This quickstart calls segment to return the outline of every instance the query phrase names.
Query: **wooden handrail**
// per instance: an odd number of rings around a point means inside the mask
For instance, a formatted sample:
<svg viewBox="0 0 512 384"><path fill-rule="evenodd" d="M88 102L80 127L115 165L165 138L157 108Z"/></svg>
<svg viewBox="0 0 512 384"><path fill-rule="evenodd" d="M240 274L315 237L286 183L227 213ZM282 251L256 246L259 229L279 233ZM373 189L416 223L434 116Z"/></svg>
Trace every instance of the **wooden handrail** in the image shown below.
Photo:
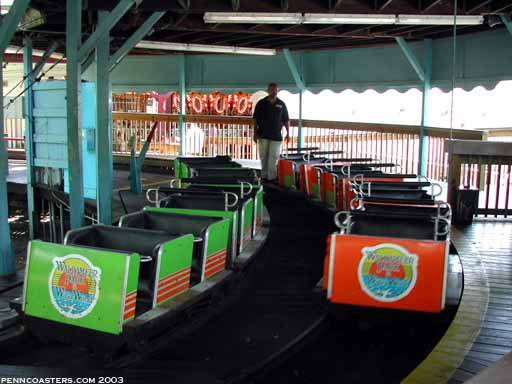
<svg viewBox="0 0 512 384"><path fill-rule="evenodd" d="M361 131L366 132L395 133L418 135L420 131L420 127L411 125L385 124L350 122L344 122L321 120L302 120L303 127L312 128ZM185 115L185 122L220 124L247 125L251 126L254 120L250 117L228 116L202 115ZM163 121L161 122L179 122L179 116L174 114L159 114L143 113L121 112L113 112L113 120ZM451 131L454 139L475 140L482 140L484 131L455 129ZM433 137L446 138L450 138L450 129L440 128L426 127L426 134ZM298 125L298 120L292 118L290 123L293 127Z"/></svg>

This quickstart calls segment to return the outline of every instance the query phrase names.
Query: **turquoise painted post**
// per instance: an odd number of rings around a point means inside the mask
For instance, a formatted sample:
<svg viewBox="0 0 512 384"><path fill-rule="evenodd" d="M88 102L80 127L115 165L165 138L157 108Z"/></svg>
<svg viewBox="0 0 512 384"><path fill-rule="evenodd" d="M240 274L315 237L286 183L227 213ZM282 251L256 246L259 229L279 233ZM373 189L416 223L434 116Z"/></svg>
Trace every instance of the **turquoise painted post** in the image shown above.
<svg viewBox="0 0 512 384"><path fill-rule="evenodd" d="M416 72L421 81L424 81L425 77L425 73L419 61L414 53L410 48L404 38L400 37L396 37L395 39L398 44L411 65Z"/></svg>
<svg viewBox="0 0 512 384"><path fill-rule="evenodd" d="M0 94L0 134L0 276L12 275L15 271L15 259L12 248L8 218L8 198L7 183L6 179L8 170L8 157L4 135L4 108L3 91ZM3 84L3 59L6 48L16 30L17 25L29 3L29 0L15 0L0 26L0 84Z"/></svg>
<svg viewBox="0 0 512 384"><path fill-rule="evenodd" d="M19 21L24 14L26 9L30 2L30 0L15 0L12 4L7 15L3 16L2 23L0 26L0 51L4 52L7 46L16 30Z"/></svg>
<svg viewBox="0 0 512 384"><path fill-rule="evenodd" d="M432 60L432 40L427 38L424 42L424 67L410 48L404 38L396 37L395 39L409 62L417 74L419 78L423 83L422 108L421 122L419 136L418 172L421 176L426 176L427 170L427 137L425 128L428 123L428 116L429 94L431 86Z"/></svg>
<svg viewBox="0 0 512 384"><path fill-rule="evenodd" d="M419 163L418 170L419 174L423 176L427 176L427 143L428 145L426 130L427 125L428 127L429 107L429 103L431 86L432 64L432 39L425 39L424 42L424 82L422 97L422 111L420 133Z"/></svg>
<svg viewBox="0 0 512 384"><path fill-rule="evenodd" d="M501 15L500 16L502 21L505 26L512 36L512 22L509 16L503 14Z"/></svg>
<svg viewBox="0 0 512 384"><path fill-rule="evenodd" d="M298 147L300 148L304 147L303 123L302 119L303 107L303 92L301 89L299 92L299 109L298 130Z"/></svg>
<svg viewBox="0 0 512 384"><path fill-rule="evenodd" d="M6 179L8 167L8 157L6 147L6 143L3 138L4 134L4 113L3 108L0 108L0 132L2 133L2 137L0 141L0 276L4 276L9 275L15 272L15 262L11 243L10 230L8 222L8 196ZM3 84L3 60L4 50L0 50L0 84ZM2 106L4 105L3 96L3 91L0 100Z"/></svg>
<svg viewBox="0 0 512 384"><path fill-rule="evenodd" d="M36 221L34 213L34 199L33 176L34 163L33 142L33 96L32 85L35 80L35 69L33 73L32 50L32 40L27 37L24 40L24 75L25 77L24 86L26 90L24 98L25 104L25 145L27 169L27 212L29 220L29 238L34 240L34 229Z"/></svg>
<svg viewBox="0 0 512 384"><path fill-rule="evenodd" d="M96 90L97 94L96 101L97 108L96 119L96 146L97 168L97 215L100 223L108 225L112 224L112 205L113 173L112 139L111 94L110 65L109 67L110 51L110 35L108 30L98 39L96 49L96 60L97 64L96 73ZM99 23L101 24L108 17L108 12L99 11Z"/></svg>
<svg viewBox="0 0 512 384"><path fill-rule="evenodd" d="M180 103L179 128L180 146L179 152L180 156L184 156L186 151L185 144L185 125L186 103L186 59L184 54L179 54L179 81Z"/></svg>
<svg viewBox="0 0 512 384"><path fill-rule="evenodd" d="M70 225L72 229L78 228L83 225L84 211L84 204L82 170L82 149L81 104L81 69L80 60L78 53L81 41L81 32L82 0L67 0L66 15L66 40L67 78L66 82L67 86L66 94L67 114L68 165L70 190L69 197L70 201L71 219Z"/></svg>
<svg viewBox="0 0 512 384"><path fill-rule="evenodd" d="M303 62L301 56L301 70L299 71L289 49L284 49L283 52L289 68L293 78L299 91L299 108L298 131L298 147L303 147L303 138L302 109L302 95L305 90L305 86L303 74Z"/></svg>

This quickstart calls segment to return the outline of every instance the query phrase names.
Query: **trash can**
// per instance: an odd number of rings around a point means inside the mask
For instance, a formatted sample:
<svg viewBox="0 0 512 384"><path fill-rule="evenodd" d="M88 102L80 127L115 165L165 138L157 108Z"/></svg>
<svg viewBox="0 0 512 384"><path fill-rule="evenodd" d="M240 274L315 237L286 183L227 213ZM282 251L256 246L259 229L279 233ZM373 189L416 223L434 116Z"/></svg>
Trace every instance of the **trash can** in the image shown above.
<svg viewBox="0 0 512 384"><path fill-rule="evenodd" d="M455 224L466 226L467 225L471 225L473 221L473 218L477 212L478 207L479 193L479 189L474 189L464 188L457 191L456 205L453 219L454 219Z"/></svg>

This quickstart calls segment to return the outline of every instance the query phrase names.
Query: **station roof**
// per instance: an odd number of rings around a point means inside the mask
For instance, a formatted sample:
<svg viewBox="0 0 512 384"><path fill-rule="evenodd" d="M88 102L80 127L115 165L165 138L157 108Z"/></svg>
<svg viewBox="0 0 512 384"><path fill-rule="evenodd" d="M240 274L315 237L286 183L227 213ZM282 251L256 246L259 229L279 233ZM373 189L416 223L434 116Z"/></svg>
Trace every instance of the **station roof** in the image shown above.
<svg viewBox="0 0 512 384"><path fill-rule="evenodd" d="M158 21L148 39L163 42L224 45L244 47L302 50L310 50L370 46L394 42L395 36L412 40L431 38L435 39L450 36L453 28L449 25L401 25L293 24L206 24L203 19L205 12L251 12L318 13L393 15L451 15L454 11L454 1L445 0L175 0L143 0L129 11L111 31L113 51L120 46L147 18L153 11L166 11L165 15ZM65 48L65 27L66 14L63 0L32 0L30 6L42 12L45 23L31 30L35 48L44 49L54 40L61 41L59 52ZM464 34L502 28L499 14L511 14L512 2L508 0L458 0L457 15L484 15L483 24L458 26L457 33ZM91 33L97 24L97 10L112 10L118 0L83 0L84 10L82 20L84 36ZM154 54L162 53L169 55L169 51L136 49L131 53ZM21 34L17 33L14 43L21 46Z"/></svg>

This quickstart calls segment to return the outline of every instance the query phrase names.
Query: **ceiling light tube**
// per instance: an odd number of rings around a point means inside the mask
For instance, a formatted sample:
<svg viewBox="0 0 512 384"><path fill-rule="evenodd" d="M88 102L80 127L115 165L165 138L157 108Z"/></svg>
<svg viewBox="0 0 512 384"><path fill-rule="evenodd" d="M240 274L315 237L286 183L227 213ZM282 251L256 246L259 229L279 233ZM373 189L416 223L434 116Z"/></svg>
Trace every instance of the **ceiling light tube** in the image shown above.
<svg viewBox="0 0 512 384"><path fill-rule="evenodd" d="M378 25L387 24L395 24L396 20L396 15L385 15L363 14L332 14L320 13L316 14L310 13L305 13L303 21L304 24L380 24Z"/></svg>
<svg viewBox="0 0 512 384"><path fill-rule="evenodd" d="M396 24L403 25L453 25L455 20L453 15L398 15ZM456 21L457 25L479 25L483 23L483 16L472 16L462 15L456 17Z"/></svg>
<svg viewBox="0 0 512 384"><path fill-rule="evenodd" d="M192 44L165 42L161 42L142 40L136 46L137 48L154 49L160 50L181 51L192 52L215 53L241 54L252 55L276 55L276 49L251 48L249 47L226 46L214 45Z"/></svg>
<svg viewBox="0 0 512 384"><path fill-rule="evenodd" d="M204 17L204 23L229 23L242 24L246 23L251 24L301 24L303 20L303 17L301 13L261 13L239 12L205 12Z"/></svg>
<svg viewBox="0 0 512 384"><path fill-rule="evenodd" d="M20 47L11 45L6 48L5 53L12 54L18 54L22 55L23 53L23 47ZM32 51L32 55L35 56L43 56L45 52L41 50L33 49ZM65 56L61 53L54 52L50 57L56 59L61 59Z"/></svg>

